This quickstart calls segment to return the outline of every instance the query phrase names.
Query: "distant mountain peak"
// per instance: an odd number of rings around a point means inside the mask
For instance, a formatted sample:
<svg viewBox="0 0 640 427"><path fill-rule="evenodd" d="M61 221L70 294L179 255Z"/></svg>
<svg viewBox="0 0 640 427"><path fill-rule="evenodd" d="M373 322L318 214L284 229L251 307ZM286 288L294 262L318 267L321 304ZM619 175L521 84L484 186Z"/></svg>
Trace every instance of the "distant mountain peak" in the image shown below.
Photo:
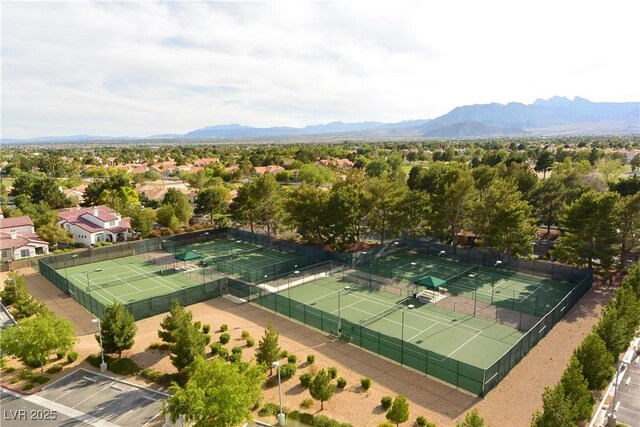
<svg viewBox="0 0 640 427"><path fill-rule="evenodd" d="M533 104L534 105L551 106L561 106L566 105L571 103L572 101L566 97L562 96L554 96L546 100L540 98L536 100Z"/></svg>

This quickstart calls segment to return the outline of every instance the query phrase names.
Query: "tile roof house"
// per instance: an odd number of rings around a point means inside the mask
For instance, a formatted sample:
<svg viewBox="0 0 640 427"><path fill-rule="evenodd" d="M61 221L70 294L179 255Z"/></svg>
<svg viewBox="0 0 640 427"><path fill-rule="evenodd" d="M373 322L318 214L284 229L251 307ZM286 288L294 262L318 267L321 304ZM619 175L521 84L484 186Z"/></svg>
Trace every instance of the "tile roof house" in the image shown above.
<svg viewBox="0 0 640 427"><path fill-rule="evenodd" d="M0 214L0 259L3 261L11 261L30 257L38 255L44 255L48 254L49 244L34 232L34 228L31 219L27 216L8 218L3 218Z"/></svg>
<svg viewBox="0 0 640 427"><path fill-rule="evenodd" d="M285 170L284 167L276 165L271 165L267 166L255 167L255 172L260 175L262 175L266 173L277 173L277 172Z"/></svg>
<svg viewBox="0 0 640 427"><path fill-rule="evenodd" d="M60 211L58 224L73 235L74 240L87 246L93 245L97 242L106 241L113 242L126 241L132 236L131 223L131 218L127 217L123 217L113 209L103 205L84 208L77 208L68 210Z"/></svg>

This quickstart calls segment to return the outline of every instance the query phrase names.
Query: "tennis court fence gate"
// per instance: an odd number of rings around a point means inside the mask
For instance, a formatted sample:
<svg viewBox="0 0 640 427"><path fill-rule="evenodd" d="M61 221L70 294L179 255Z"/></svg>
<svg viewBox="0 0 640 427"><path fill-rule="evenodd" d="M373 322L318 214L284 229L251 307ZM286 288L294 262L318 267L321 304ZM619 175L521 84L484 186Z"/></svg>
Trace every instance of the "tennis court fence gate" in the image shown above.
<svg viewBox="0 0 640 427"><path fill-rule="evenodd" d="M477 395L484 396L499 383L522 358L529 352L590 288L592 277L588 276L573 287L569 294L548 313L516 343L492 365L483 369L420 347L366 327L313 307L288 298L286 292L277 293L268 291L262 286L228 278L224 289L232 295L246 300L284 316L326 333L337 336L339 325L343 337L355 345L425 374ZM295 280L304 280L304 271ZM330 269L337 270L335 266L328 263Z"/></svg>

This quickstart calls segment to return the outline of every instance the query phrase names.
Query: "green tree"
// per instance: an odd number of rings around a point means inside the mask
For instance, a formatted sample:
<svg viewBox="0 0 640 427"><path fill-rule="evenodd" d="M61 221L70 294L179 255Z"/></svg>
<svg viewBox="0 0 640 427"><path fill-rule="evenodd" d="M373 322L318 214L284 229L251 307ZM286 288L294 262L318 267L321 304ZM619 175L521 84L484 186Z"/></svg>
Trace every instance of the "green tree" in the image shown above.
<svg viewBox="0 0 640 427"><path fill-rule="evenodd" d="M48 204L53 209L58 209L71 206L71 202L61 190L57 180L53 178L43 177L43 178L36 180L31 190L31 202L36 203L42 201Z"/></svg>
<svg viewBox="0 0 640 427"><path fill-rule="evenodd" d="M473 228L484 240L487 245L503 253L514 255L527 255L532 251L531 242L535 236L534 220L531 215L531 206L524 200L513 182L498 179L494 180L482 199L474 205L472 210Z"/></svg>
<svg viewBox="0 0 640 427"><path fill-rule="evenodd" d="M406 185L402 182L394 181L390 181L383 178L372 178L365 183L365 202L367 214L365 221L368 226L379 235L381 244L384 243L386 237L390 234L397 234L406 225L402 220L407 218L403 214L403 203L407 189Z"/></svg>
<svg viewBox="0 0 640 427"><path fill-rule="evenodd" d="M318 187L322 186L322 185L331 183L334 179L333 173L329 169L325 167L321 167L314 164L303 164L299 169L298 174L298 178L299 182Z"/></svg>
<svg viewBox="0 0 640 427"><path fill-rule="evenodd" d="M558 216L563 204L564 194L562 182L553 176L548 179L544 180L541 184L535 191L533 196L536 215L547 225L547 234L549 234L552 225L556 224L558 220Z"/></svg>
<svg viewBox="0 0 640 427"><path fill-rule="evenodd" d="M180 221L175 214L174 206L170 205L164 205L156 210L156 216L158 224L163 227L169 228L175 231L180 228Z"/></svg>
<svg viewBox="0 0 640 427"><path fill-rule="evenodd" d="M173 300L172 306L168 315L164 317L160 325L161 328L158 332L158 337L164 341L165 343L172 344L176 342L176 337L175 332L183 321L183 317L188 319L185 321L191 322L192 318L192 314L186 311L185 309L178 300Z"/></svg>
<svg viewBox="0 0 640 427"><path fill-rule="evenodd" d="M226 213L229 207L228 202L230 199L230 191L225 187L219 185L208 188L198 193L195 203L196 204L195 213L209 215L211 222L214 222L215 215L224 214Z"/></svg>
<svg viewBox="0 0 640 427"><path fill-rule="evenodd" d="M465 415L465 419L461 422L456 423L456 427L484 427L485 423L484 419L480 416L477 409L473 409Z"/></svg>
<svg viewBox="0 0 640 427"><path fill-rule="evenodd" d="M561 383L552 389L546 387L543 396L543 408L542 412L538 411L534 413L531 425L533 427L574 427L576 424L572 417L570 402L565 397L565 392Z"/></svg>
<svg viewBox="0 0 640 427"><path fill-rule="evenodd" d="M321 402L321 410L323 410L323 405L324 401L328 401L335 393L335 385L331 383L332 379L330 375L325 369L321 369L316 375L312 381L309 387L309 391L313 399Z"/></svg>
<svg viewBox="0 0 640 427"><path fill-rule="evenodd" d="M359 238L359 229L362 216L361 206L363 201L364 196L359 184L352 182L335 183L328 198L324 219L327 242L339 249L344 249L349 245L355 243Z"/></svg>
<svg viewBox="0 0 640 427"><path fill-rule="evenodd" d="M7 277L4 281L4 286L0 294L0 299L5 306L9 306L13 304L22 297L29 296L26 286L26 280L25 275L16 270L12 270L7 273Z"/></svg>
<svg viewBox="0 0 640 427"><path fill-rule="evenodd" d="M620 243L620 260L623 261L628 259L630 253L638 248L638 236L640 236L640 193L631 196L623 197L620 202Z"/></svg>
<svg viewBox="0 0 640 427"><path fill-rule="evenodd" d="M163 410L170 415L171 422L175 423L180 415L184 415L186 421L196 427L208 427L212 426L229 427L240 425L247 421L251 421L251 408L261 400L263 377L259 368L252 363L247 367L242 364L232 363L227 363L222 359L216 358L211 361L205 361L203 357L197 357L187 369L189 380L183 388L175 384L170 387L169 391L171 395L167 400Z"/></svg>
<svg viewBox="0 0 640 427"><path fill-rule="evenodd" d="M289 194L285 209L288 215L287 223L297 230L304 240L311 241L322 241L325 233L326 212L326 208L329 197L329 193L321 189L304 184Z"/></svg>
<svg viewBox="0 0 640 427"><path fill-rule="evenodd" d="M276 233L283 216L283 199L281 189L274 176L270 174L264 174L254 179L250 184L249 191L249 195L255 208L254 213L254 218L258 226L264 230L269 237Z"/></svg>
<svg viewBox="0 0 640 427"><path fill-rule="evenodd" d="M174 188L170 188L165 195L162 204L172 206L174 209L175 216L180 220L182 224L188 224L190 220L193 216L194 211L190 204L187 196L178 190Z"/></svg>
<svg viewBox="0 0 640 427"><path fill-rule="evenodd" d="M56 224L52 223L48 223L38 227L37 232L40 237L49 243L55 246L61 243L65 243L70 244L74 242L74 238L70 232L60 227Z"/></svg>
<svg viewBox="0 0 640 427"><path fill-rule="evenodd" d="M53 352L63 353L72 349L76 339L73 325L66 319L57 318L51 314L35 317L19 321L17 325L1 331L0 342L3 352L19 358L28 365L40 367L44 375L44 365L49 361L49 357Z"/></svg>
<svg viewBox="0 0 640 427"><path fill-rule="evenodd" d="M396 423L396 426L407 421L409 418L409 406L408 402L404 396L398 395L394 400L389 410L386 414L386 418L390 421Z"/></svg>
<svg viewBox="0 0 640 427"><path fill-rule="evenodd" d="M583 374L588 383L590 390L602 390L613 376L614 370L612 366L612 358L604 342L597 333L590 333L582 342L578 348L574 351L574 355L583 367Z"/></svg>
<svg viewBox="0 0 640 427"><path fill-rule="evenodd" d="M562 209L560 216L560 224L563 229L563 233L557 241L553 252L561 261L580 266L586 263L589 268L594 268L594 260L598 259L600 267L606 271L613 265L614 257L618 252L618 230L620 225L619 210L619 195L615 193L603 193L589 192L584 194L574 203Z"/></svg>
<svg viewBox="0 0 640 427"><path fill-rule="evenodd" d="M191 322L191 313L187 312L190 315L182 317L177 329L173 332L176 340L171 349L172 353L170 359L175 368L180 372L184 371L186 367L193 363L197 357L204 357L207 342L206 335L201 332L201 327L200 322Z"/></svg>
<svg viewBox="0 0 640 427"><path fill-rule="evenodd" d="M542 150L537 159L534 169L537 172L543 172L543 179L546 179L546 174L552 167L555 160L555 157L553 153L547 150Z"/></svg>
<svg viewBox="0 0 640 427"><path fill-rule="evenodd" d="M143 237L148 237L153 230L153 225L156 220L156 212L153 208L147 208L135 210L131 213L131 223L132 229L142 234Z"/></svg>
<svg viewBox="0 0 640 427"><path fill-rule="evenodd" d="M256 359L257 363L262 364L269 368L270 376L272 373L272 363L278 360L280 355L279 339L279 335L270 321L265 330L264 335L260 341L256 353Z"/></svg>
<svg viewBox="0 0 640 427"><path fill-rule="evenodd" d="M127 311L123 304L116 302L106 308L103 316L101 319L102 343L104 352L110 354L117 353L120 358L123 351L131 349L134 343L134 338L137 331L137 327L133 315ZM100 343L100 337L96 335L96 340Z"/></svg>
<svg viewBox="0 0 640 427"><path fill-rule="evenodd" d="M247 183L238 189L237 194L230 207L233 214L244 223L248 223L252 234L254 231L254 216L256 208L255 203L250 196L250 188Z"/></svg>
<svg viewBox="0 0 640 427"><path fill-rule="evenodd" d="M593 397L589 389L587 380L583 376L583 367L575 356L572 356L569 363L560 380L560 384L563 387L565 398L570 408L571 418L574 426L582 421L590 419L594 403Z"/></svg>

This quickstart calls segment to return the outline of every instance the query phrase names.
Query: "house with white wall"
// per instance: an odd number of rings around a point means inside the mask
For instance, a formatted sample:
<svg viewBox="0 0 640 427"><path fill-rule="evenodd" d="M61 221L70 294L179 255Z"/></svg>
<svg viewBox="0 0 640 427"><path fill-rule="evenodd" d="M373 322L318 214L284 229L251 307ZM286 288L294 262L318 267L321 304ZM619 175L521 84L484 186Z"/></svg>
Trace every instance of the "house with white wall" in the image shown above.
<svg viewBox="0 0 640 427"><path fill-rule="evenodd" d="M113 242L125 241L131 238L132 234L131 225L131 218L127 217L122 217L118 212L104 205L84 208L77 208L68 210L60 211L58 224L64 229L70 232L76 242L86 246L90 246L102 241Z"/></svg>
<svg viewBox="0 0 640 427"><path fill-rule="evenodd" d="M11 261L41 255L45 255L49 253L49 246L48 242L44 241L39 235L35 233L33 223L28 216L24 216L9 218L5 218L0 215L0 259L3 261Z"/></svg>

